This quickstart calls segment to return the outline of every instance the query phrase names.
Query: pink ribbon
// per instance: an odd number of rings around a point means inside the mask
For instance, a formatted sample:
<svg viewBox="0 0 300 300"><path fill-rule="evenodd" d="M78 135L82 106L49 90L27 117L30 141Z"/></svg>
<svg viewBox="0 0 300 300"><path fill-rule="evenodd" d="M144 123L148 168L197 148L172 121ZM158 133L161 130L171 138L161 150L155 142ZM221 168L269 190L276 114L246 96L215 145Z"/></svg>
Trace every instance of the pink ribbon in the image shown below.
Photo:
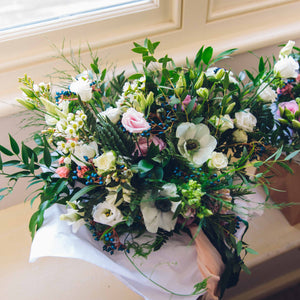
<svg viewBox="0 0 300 300"><path fill-rule="evenodd" d="M217 250L211 243L203 231L201 231L197 234L198 227L196 226L192 226L189 228L191 233L195 238L195 240L197 255L197 261L198 267L203 277L204 278L208 278L207 285L207 293L200 299L205 300L219 300L219 292L218 285L220 277L223 272L225 268L224 264L222 260L221 256Z"/></svg>

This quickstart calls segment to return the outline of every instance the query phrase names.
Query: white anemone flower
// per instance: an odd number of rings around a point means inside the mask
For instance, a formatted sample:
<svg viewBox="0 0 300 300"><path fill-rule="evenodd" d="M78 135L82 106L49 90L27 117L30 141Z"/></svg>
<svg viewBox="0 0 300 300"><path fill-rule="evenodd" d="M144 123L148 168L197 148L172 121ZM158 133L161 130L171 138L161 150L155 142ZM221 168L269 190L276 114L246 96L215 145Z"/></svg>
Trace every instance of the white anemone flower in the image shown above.
<svg viewBox="0 0 300 300"><path fill-rule="evenodd" d="M167 231L173 230L177 221L177 218L173 218L175 213L176 209L180 202L174 202L167 199L165 200L152 200L151 194L147 193L145 197L141 202L140 206L146 228L148 232L156 233L159 227Z"/></svg>
<svg viewBox="0 0 300 300"><path fill-rule="evenodd" d="M179 138L178 144L177 146L180 153L183 156L187 159L194 165L198 167L202 166L208 159L210 159L213 152L216 147L217 143L216 139L212 136L210 134L209 128L203 124L195 124L186 122L179 125L176 131L176 137Z"/></svg>
<svg viewBox="0 0 300 300"><path fill-rule="evenodd" d="M141 202L141 209L143 216L146 228L148 232L155 233L157 232L158 228L161 228L167 231L170 231L174 229L177 219L173 219L174 214L172 211L164 212L158 209L155 205L155 201L144 201L146 202Z"/></svg>

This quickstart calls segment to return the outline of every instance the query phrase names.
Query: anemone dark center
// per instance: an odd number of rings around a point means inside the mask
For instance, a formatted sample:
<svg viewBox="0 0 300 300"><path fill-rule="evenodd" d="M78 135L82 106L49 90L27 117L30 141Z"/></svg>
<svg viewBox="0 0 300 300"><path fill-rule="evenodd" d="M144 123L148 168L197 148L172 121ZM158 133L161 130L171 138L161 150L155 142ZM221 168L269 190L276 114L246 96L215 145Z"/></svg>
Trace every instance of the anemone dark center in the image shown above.
<svg viewBox="0 0 300 300"><path fill-rule="evenodd" d="M197 140L193 139L189 139L188 141L187 139L186 145L186 149L189 151L191 151L199 149L199 142Z"/></svg>
<svg viewBox="0 0 300 300"><path fill-rule="evenodd" d="M171 210L171 205L172 207L171 201L167 199L159 199L155 201L155 205L157 209L161 210L163 212L167 212Z"/></svg>

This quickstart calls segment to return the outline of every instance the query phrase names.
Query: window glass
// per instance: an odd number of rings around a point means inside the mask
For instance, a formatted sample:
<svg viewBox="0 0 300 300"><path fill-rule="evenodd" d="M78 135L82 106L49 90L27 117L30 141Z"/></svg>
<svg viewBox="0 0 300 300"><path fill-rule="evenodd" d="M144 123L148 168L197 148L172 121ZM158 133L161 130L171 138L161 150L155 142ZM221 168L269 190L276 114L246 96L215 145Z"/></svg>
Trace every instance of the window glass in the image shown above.
<svg viewBox="0 0 300 300"><path fill-rule="evenodd" d="M46 22L53 21L74 16L81 14L85 14L107 9L118 8L124 5L141 2L145 2L142 0L92 0L87 1L77 0L26 0L28 1L20 0L11 0L9 1L2 1L0 11L0 31L3 31L29 25L33 25L42 22Z"/></svg>

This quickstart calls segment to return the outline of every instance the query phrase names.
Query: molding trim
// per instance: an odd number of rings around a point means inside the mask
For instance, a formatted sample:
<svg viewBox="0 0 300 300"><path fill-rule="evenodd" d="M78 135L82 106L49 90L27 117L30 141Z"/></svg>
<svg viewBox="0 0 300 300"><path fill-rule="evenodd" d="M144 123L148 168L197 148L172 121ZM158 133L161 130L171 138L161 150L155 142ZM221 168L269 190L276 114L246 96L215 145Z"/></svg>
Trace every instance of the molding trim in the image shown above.
<svg viewBox="0 0 300 300"><path fill-rule="evenodd" d="M297 0L259 0L261 1L245 0L242 1L238 0L227 0L226 2L222 0L209 0L209 5L207 17L207 22L223 19L228 17L232 17L238 15L245 14L251 12L262 10L268 8L278 6L289 4L292 2L297 2Z"/></svg>

